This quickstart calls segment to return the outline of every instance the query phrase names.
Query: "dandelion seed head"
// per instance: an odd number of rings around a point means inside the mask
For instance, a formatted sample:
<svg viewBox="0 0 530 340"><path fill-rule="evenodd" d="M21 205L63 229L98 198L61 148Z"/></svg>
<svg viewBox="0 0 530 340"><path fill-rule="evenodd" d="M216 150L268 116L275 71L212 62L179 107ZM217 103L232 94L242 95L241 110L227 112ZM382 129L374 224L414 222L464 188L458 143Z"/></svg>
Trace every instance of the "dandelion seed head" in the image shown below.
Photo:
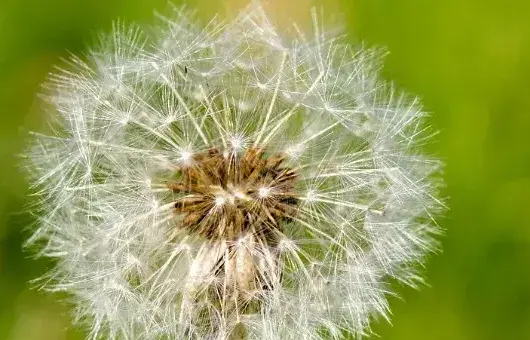
<svg viewBox="0 0 530 340"><path fill-rule="evenodd" d="M259 3L254 3L231 22L212 21L202 26L188 9L176 8L170 16L159 15L159 22L149 33L117 22L111 35L102 37L101 46L90 51L84 61L74 56L64 70L50 77L45 98L49 103L51 132L31 134L33 142L24 155L36 203L36 227L27 244L38 247L40 256L52 258L57 265L41 280L48 290L69 293L75 303L75 321L88 325L89 339L232 339L242 333L245 339L340 339L347 335L359 338L370 334L370 321L377 317L389 319L389 283L394 280L417 288L424 280L417 270L427 254L437 249L438 228L434 218L444 210L439 197L441 162L422 153L421 147L434 136L423 120L425 114L417 100L378 80L379 51L353 47L325 29L315 11L313 33L287 37L274 27Z"/></svg>

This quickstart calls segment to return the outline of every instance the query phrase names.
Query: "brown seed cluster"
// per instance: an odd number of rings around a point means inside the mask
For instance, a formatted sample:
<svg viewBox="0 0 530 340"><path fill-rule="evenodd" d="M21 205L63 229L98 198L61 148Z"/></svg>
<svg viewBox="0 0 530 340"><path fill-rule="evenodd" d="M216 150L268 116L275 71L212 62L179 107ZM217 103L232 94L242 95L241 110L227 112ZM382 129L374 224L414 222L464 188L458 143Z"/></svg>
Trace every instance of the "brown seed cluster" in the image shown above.
<svg viewBox="0 0 530 340"><path fill-rule="evenodd" d="M170 188L178 195L175 202L175 212L182 216L181 227L186 229L191 233L199 235L211 240L235 240L240 236L248 232L268 243L273 242L281 232L283 222L288 221L294 216L298 200L294 185L298 176L295 169L283 166L285 154L273 154L266 157L263 149L254 147L248 149L240 155L234 153L224 154L217 148L212 148L205 152L196 154L191 158L189 163L181 167L179 180L170 184Z"/></svg>

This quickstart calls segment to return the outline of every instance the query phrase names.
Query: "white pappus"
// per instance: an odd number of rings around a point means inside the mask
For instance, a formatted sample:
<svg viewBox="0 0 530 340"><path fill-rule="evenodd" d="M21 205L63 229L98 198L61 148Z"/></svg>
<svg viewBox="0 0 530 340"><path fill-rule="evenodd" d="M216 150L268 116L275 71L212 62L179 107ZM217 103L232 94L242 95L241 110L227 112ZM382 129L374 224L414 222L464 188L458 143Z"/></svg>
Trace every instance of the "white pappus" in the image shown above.
<svg viewBox="0 0 530 340"><path fill-rule="evenodd" d="M45 96L48 105L50 128L47 133L32 133L32 144L24 154L36 203L33 210L38 222L27 244L38 248L40 256L54 258L56 265L44 278L46 289L69 293L75 306L75 321L86 325L90 339L337 339L368 336L373 318L387 318L391 280L414 286L423 281L417 270L428 253L436 249L439 230L433 217L443 209L439 196L441 162L421 154L421 146L434 135L423 122L424 113L416 100L406 97L378 79L379 51L352 47L334 34L325 32L316 14L311 35L300 31L292 38L275 28L257 3L229 22L213 21L202 27L190 11L176 7L171 17L160 16L159 24L148 33L119 24L85 60L73 57L65 68L50 77Z"/></svg>

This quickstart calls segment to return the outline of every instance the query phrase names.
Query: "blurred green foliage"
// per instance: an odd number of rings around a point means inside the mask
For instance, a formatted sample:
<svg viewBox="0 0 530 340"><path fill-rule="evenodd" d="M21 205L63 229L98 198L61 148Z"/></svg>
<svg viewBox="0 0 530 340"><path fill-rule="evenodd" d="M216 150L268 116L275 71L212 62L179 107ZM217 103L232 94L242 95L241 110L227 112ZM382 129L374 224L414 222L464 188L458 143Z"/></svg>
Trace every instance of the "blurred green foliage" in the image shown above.
<svg viewBox="0 0 530 340"><path fill-rule="evenodd" d="M445 194L449 197L450 212L440 222L446 230L442 254L431 257L426 269L430 286L417 291L408 288L398 289L403 299L392 299L393 323L378 322L373 329L384 339L530 339L530 1L451 0L437 1L413 0L342 0L341 13L329 13L343 18L352 36L371 45L386 46L390 54L386 59L383 76L396 82L399 87L422 97L426 110L433 113L429 121L442 131L439 142L429 145L430 150L447 161ZM21 129L38 128L42 118L34 102L40 83L67 52L81 53L100 31L108 29L115 18L144 23L152 23L152 10L166 8L166 0L95 0L91 1L67 0L4 0L0 5L0 258L0 339L19 340L45 340L82 339L84 333L71 327L64 297L51 296L33 289L28 281L42 273L51 263L32 259L20 249L32 218L24 213L26 186L15 157L23 145Z"/></svg>

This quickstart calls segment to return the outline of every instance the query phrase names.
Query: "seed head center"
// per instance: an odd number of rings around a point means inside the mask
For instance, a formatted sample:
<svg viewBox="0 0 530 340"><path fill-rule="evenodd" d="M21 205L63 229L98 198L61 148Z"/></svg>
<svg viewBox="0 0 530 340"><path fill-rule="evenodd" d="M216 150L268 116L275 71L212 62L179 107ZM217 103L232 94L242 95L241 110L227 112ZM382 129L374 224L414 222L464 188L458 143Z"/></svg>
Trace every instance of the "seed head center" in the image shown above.
<svg viewBox="0 0 530 340"><path fill-rule="evenodd" d="M180 179L170 184L170 187L176 195L175 202L175 212L180 218L180 227L209 239L218 239L235 240L244 233L251 232L265 240L279 236L285 223L293 219L298 202L298 195L295 189L295 185L298 175L295 169L283 165L286 156L279 153L266 156L262 148L248 148L242 154L230 153L223 153L217 148L212 148L207 151L191 156L191 160L179 170Z"/></svg>

